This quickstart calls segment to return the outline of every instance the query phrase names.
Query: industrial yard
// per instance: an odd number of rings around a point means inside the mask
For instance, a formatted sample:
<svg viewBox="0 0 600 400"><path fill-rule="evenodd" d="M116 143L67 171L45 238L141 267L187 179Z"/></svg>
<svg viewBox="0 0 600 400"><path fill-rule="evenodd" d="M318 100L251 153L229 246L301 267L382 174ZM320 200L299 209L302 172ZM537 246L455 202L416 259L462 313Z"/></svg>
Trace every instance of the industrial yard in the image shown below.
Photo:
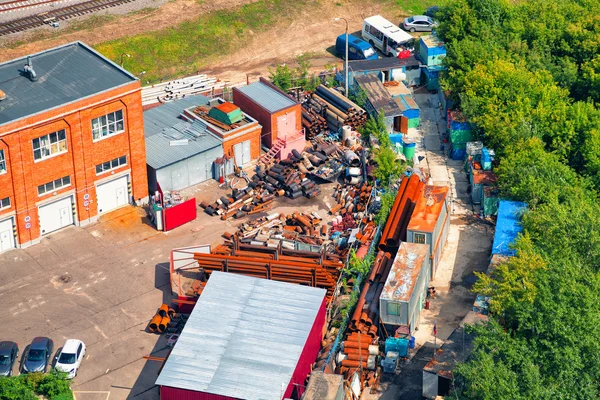
<svg viewBox="0 0 600 400"><path fill-rule="evenodd" d="M0 44L7 44L0 65L0 301L7 312L0 337L0 400L224 399L333 400L476 398L495 399L478 389L482 366L499 362L487 345L524 327L515 309L537 303L543 290L529 283L547 278L547 253L537 254L541 233L527 235L538 224L557 224L536 215L546 200L552 189L517 181L505 159L517 159L515 167L544 159L571 182L578 182L535 139L524 150L538 155L526 161L490 127L465 87L484 83L476 77L458 83L455 47L446 16L462 9L409 2L288 2L275 0L221 2L142 0L0 1ZM399 3L423 13L405 18ZM510 281L511 274L522 274L517 287ZM593 178L580 189L592 190ZM520 171L525 177L539 166ZM236 46L237 37L245 37L244 45ZM572 126L572 137L584 135ZM180 37L194 37L186 46Z"/></svg>

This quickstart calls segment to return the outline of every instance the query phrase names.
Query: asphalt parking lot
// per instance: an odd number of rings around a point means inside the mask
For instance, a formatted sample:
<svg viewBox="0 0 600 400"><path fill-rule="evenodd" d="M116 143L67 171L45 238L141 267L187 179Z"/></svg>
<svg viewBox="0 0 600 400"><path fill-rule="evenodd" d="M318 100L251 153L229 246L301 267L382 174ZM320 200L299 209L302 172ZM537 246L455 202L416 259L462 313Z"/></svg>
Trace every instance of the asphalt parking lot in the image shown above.
<svg viewBox="0 0 600 400"><path fill-rule="evenodd" d="M145 331L148 322L162 302L171 300L168 269L169 253L172 248L203 244L215 244L222 243L221 234L226 231L234 232L239 221L222 221L216 217L210 217L199 209L197 219L167 233L158 232L147 221L143 210L131 207L127 207L101 217L99 223L83 228L72 226L45 237L41 243L26 249L16 249L0 255L0 303L6 312L0 331L0 340L10 340L18 343L21 355L34 336L47 336L54 340L57 351L68 338L80 339L87 344L87 353L72 386L77 400L158 399L158 389L154 385L161 362L144 360L145 354L163 358L166 354L166 338ZM282 199L279 207L270 212L316 211L325 216L331 192L325 191L318 199ZM213 180L192 188L189 194L198 198L213 201L220 194ZM13 373L19 372L16 365Z"/></svg>

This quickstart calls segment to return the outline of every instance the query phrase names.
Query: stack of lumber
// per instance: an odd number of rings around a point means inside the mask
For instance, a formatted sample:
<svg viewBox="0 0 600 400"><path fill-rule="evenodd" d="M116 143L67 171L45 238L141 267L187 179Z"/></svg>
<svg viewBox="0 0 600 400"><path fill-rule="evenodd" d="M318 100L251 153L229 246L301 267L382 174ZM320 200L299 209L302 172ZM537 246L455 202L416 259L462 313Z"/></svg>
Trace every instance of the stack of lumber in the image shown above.
<svg viewBox="0 0 600 400"><path fill-rule="evenodd" d="M200 74L171 81L148 86L142 88L142 105L145 106L157 103L163 103L186 97L200 94L212 96L213 94L221 95L224 89L231 86L229 81L222 81L208 76L204 74Z"/></svg>
<svg viewBox="0 0 600 400"><path fill-rule="evenodd" d="M328 88L324 85L320 85L312 96L312 99L327 105L324 116L330 129L334 131L340 131L343 125L347 125L355 130L363 126L366 122L368 117L365 110L335 90Z"/></svg>

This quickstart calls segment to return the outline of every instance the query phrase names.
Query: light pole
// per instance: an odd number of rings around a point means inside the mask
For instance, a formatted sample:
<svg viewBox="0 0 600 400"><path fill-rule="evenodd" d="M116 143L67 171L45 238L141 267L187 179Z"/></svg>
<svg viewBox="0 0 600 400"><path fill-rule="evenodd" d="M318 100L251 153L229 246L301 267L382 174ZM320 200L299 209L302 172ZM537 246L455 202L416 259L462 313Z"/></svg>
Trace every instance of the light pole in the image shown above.
<svg viewBox="0 0 600 400"><path fill-rule="evenodd" d="M348 22L345 18L337 17L339 18L334 18L334 21L338 21L342 20L345 21L346 26L345 27L345 96L347 97L349 96L348 89L348 36Z"/></svg>
<svg viewBox="0 0 600 400"><path fill-rule="evenodd" d="M120 64L123 69L124 61L123 59L125 55L128 59L129 57L130 59L131 55L127 53L122 53L120 57Z"/></svg>

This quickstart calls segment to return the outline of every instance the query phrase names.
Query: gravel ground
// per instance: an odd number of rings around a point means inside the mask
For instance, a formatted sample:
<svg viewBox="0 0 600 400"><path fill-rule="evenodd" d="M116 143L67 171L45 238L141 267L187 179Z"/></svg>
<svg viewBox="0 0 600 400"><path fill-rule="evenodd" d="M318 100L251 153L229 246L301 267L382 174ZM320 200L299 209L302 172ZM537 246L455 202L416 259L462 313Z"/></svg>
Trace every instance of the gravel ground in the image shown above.
<svg viewBox="0 0 600 400"><path fill-rule="evenodd" d="M0 38L0 45L1 45L13 40L22 39L24 35L30 32L49 32L58 33L69 28L73 23L79 23L88 19L92 16L117 15L122 15L148 8L157 8L170 0L136 0L131 2L120 5L66 20L60 22L60 28L53 28L49 26L37 28L33 30L7 35ZM0 13L0 24L10 21L55 10L55 9L85 2L80 0L62 0L57 3L52 3L52 5L44 5L27 8L16 11Z"/></svg>

